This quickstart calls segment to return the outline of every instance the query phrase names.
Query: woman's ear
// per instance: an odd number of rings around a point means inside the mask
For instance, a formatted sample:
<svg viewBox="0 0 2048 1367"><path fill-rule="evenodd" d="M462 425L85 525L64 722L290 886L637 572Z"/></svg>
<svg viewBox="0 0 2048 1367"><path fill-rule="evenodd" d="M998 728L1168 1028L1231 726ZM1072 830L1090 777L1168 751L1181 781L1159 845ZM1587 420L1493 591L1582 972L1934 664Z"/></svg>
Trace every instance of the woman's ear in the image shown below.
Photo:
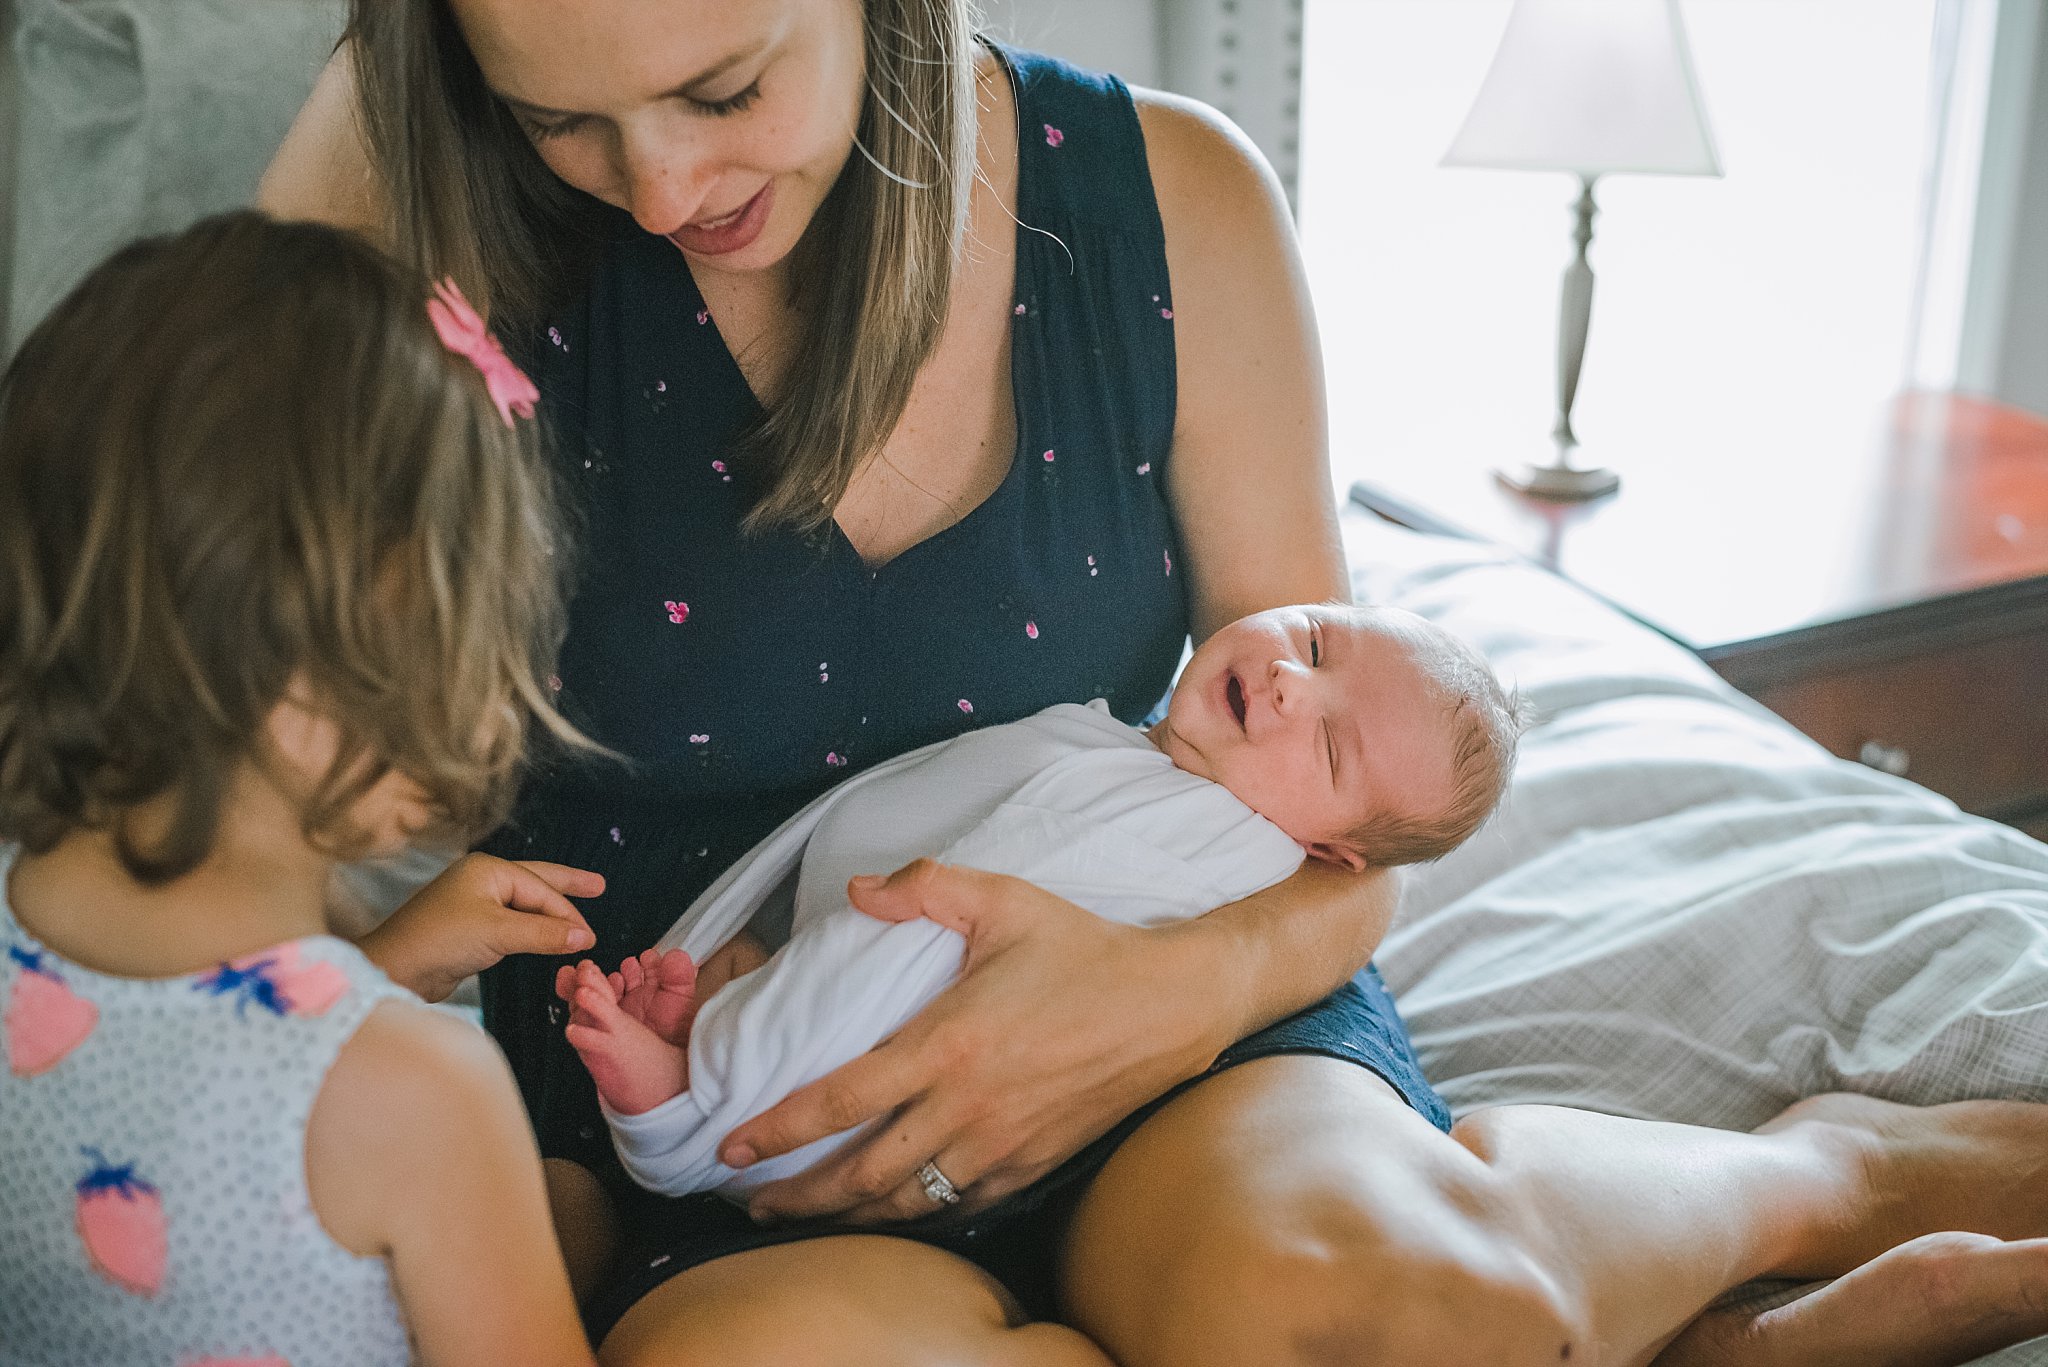
<svg viewBox="0 0 2048 1367"><path fill-rule="evenodd" d="M1363 872L1369 863L1361 853L1349 847L1328 842L1310 842L1303 845L1309 857L1355 872Z"/></svg>

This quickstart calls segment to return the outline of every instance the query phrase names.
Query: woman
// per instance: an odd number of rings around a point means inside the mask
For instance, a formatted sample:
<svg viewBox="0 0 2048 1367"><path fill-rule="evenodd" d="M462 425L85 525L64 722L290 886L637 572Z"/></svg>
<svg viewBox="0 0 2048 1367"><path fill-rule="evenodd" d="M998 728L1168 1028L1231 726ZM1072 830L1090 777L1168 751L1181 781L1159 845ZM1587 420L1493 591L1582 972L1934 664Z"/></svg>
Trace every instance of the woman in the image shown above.
<svg viewBox="0 0 2048 1367"><path fill-rule="evenodd" d="M1342 595L1313 324L1284 200L1255 151L1214 113L973 41L964 0L387 0L366 4L264 183L267 206L356 225L482 297L538 381L587 521L586 571L561 669L565 707L636 769L544 774L496 847L597 869L611 889L589 910L601 960L645 948L713 874L835 777L963 728L1098 694L1135 721L1162 697L1183 641L1259 608ZM1034 1364L1645 1360L1722 1290L1753 1275L1837 1276L1926 1231L1960 1226L2016 1238L2048 1230L2048 1213L1974 1193L2048 1127L2030 1107L1901 1108L1828 1100L1749 1137L1525 1107L1448 1123L1365 964L1392 909L1388 880L1315 870L1177 930L1120 930L1030 886L921 863L858 895L875 915L937 917L970 939L964 980L889 1044L736 1131L721 1155L734 1164L885 1114L873 1138L757 1198L754 1214L804 1222L765 1230L710 1205L658 1211L620 1183L585 1081L549 1015L551 963L506 966L486 981L487 1020L510 1056L543 1140L561 1234L608 1362L970 1362ZM1897 1286L1898 1254L1843 1287ZM818 1226L829 1215L866 1227L899 1220L901 1238Z"/></svg>

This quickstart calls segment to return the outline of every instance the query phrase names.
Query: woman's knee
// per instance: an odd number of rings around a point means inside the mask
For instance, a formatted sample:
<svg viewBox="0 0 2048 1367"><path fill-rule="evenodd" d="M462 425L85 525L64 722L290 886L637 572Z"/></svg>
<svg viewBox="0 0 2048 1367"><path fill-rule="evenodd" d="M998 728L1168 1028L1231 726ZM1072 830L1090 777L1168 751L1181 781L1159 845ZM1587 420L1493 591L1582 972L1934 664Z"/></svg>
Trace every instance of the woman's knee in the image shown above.
<svg viewBox="0 0 2048 1367"><path fill-rule="evenodd" d="M1154 1119L1112 1162L1076 1216L1063 1283L1078 1322L1124 1367L1288 1364L1546 1364L1587 1361L1581 1309L1553 1271L1541 1230L1534 1228L1512 1185L1471 1149L1446 1138L1390 1098L1353 1084L1346 1074L1297 1062L1271 1074L1282 1095L1254 1077Z"/></svg>
<svg viewBox="0 0 2048 1367"><path fill-rule="evenodd" d="M986 1272L948 1253L906 1240L869 1236L846 1236L759 1249L706 1263L674 1277L638 1302L605 1338L597 1355L604 1367L891 1367L930 1362L975 1367L1111 1367L1081 1335L1051 1326L1016 1325L1008 1296Z"/></svg>
<svg viewBox="0 0 2048 1367"><path fill-rule="evenodd" d="M1149 1349L1107 1342L1126 1367L1202 1363L1320 1367L1326 1364L1464 1364L1487 1367L1585 1362L1576 1312L1567 1295L1506 1226L1458 1212L1448 1201L1430 1230L1390 1233L1376 1213L1333 1193L1319 1218L1307 1225L1268 1223L1209 1230L1182 1246L1156 1307L1158 1339Z"/></svg>

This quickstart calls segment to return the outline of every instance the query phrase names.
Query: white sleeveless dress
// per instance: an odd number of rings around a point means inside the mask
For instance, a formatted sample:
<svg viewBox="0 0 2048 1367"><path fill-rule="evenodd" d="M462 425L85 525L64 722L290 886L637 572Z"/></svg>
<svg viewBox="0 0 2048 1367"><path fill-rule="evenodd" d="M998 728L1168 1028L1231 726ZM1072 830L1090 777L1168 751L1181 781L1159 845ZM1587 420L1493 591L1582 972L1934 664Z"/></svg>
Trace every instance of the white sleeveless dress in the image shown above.
<svg viewBox="0 0 2048 1367"><path fill-rule="evenodd" d="M329 1237L310 1206L304 1138L313 1102L335 1057L379 1001L407 995L345 941L321 935L288 942L197 974L147 980L106 976L62 959L24 930L0 894L0 1364L11 1367L93 1364L97 1367L391 1367L411 1361L410 1341L382 1259L353 1255ZM0 892L18 851L0 844Z"/></svg>

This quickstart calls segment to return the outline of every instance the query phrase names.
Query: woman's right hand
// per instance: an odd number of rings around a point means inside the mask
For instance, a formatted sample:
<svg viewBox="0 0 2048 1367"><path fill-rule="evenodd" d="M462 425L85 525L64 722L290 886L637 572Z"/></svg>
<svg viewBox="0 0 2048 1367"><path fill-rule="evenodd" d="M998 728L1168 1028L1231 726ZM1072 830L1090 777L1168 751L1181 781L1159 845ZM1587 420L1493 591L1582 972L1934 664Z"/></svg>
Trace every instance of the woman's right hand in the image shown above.
<svg viewBox="0 0 2048 1367"><path fill-rule="evenodd" d="M491 967L510 954L562 955L590 949L596 939L570 897L595 897L603 891L604 879L597 873L539 861L512 861L477 853L465 856L414 895L378 927L356 943L386 975L430 1003L445 999L463 979Z"/></svg>

